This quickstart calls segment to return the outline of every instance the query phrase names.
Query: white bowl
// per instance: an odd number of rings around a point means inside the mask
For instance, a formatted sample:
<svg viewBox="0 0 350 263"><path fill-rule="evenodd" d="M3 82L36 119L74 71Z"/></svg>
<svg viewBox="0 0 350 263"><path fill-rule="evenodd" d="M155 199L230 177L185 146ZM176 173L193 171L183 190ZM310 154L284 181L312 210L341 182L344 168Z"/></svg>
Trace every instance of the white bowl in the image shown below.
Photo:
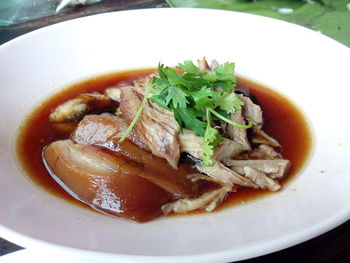
<svg viewBox="0 0 350 263"><path fill-rule="evenodd" d="M0 135L0 164L1 168L0 185L0 236L27 248L94 262L126 261L131 262L218 262L238 260L258 256L288 247L319 235L337 226L350 218L350 142L349 101L350 81L348 75L350 64L350 52L348 48L320 34L292 24L257 16L233 12L193 9L154 9L109 13L73 20L47 27L25 35L0 46L0 76L2 93L0 97L1 126ZM162 218L145 224L137 224L95 213L59 199L40 188L27 177L17 163L14 148L16 134L27 114L43 100L66 85L100 73L155 66L161 61L170 66L187 59L197 59L204 55L210 59L215 58L220 61L235 61L237 73L264 84L281 92L297 103L310 121L315 142L313 154L302 173L281 192L243 205L234 207L215 213L183 217Z"/></svg>

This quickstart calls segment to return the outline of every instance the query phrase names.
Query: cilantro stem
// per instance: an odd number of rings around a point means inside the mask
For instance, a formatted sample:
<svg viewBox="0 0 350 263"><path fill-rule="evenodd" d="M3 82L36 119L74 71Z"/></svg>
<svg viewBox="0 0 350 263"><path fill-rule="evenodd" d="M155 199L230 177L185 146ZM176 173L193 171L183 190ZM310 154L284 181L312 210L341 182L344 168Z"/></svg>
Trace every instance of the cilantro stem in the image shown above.
<svg viewBox="0 0 350 263"><path fill-rule="evenodd" d="M141 115L141 114L146 103L149 95L151 91L152 85L153 84L149 83L145 91L144 97L138 110L136 113L134 118L121 138L119 139L118 144L123 142L127 137L130 132L138 120Z"/></svg>
<svg viewBox="0 0 350 263"><path fill-rule="evenodd" d="M207 125L207 129L211 127L211 120L210 111L209 110L211 109L207 108L206 107L206 111Z"/></svg>
<svg viewBox="0 0 350 263"><path fill-rule="evenodd" d="M251 128L253 124L252 121L249 120L248 124L247 125L243 125L235 122L223 116L214 110L210 108L208 108L206 109L218 118L230 124L230 125L245 129Z"/></svg>

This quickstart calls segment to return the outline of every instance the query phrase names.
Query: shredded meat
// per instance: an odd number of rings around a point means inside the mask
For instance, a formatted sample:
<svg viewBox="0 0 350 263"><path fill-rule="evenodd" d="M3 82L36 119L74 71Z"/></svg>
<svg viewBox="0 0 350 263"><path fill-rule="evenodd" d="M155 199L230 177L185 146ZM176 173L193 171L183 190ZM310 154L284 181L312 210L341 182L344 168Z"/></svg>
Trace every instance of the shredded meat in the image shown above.
<svg viewBox="0 0 350 263"><path fill-rule="evenodd" d="M242 150L248 151L252 150L247 136L247 130L245 129L223 123L222 122L222 127L225 132L228 136L231 139L236 142L241 144L242 146ZM234 114L230 114L228 118L233 121L239 124L245 124L245 122L242 114L242 110L237 110Z"/></svg>
<svg viewBox="0 0 350 263"><path fill-rule="evenodd" d="M218 61L214 59L215 60L212 60L209 67L210 67L210 70L212 70L218 66L219 66L219 62Z"/></svg>
<svg viewBox="0 0 350 263"><path fill-rule="evenodd" d="M261 188L263 189L267 189L271 191L278 191L281 187L278 182L270 178L263 173L256 170L250 167L244 167L244 173L247 178L249 178L257 185Z"/></svg>
<svg viewBox="0 0 350 263"><path fill-rule="evenodd" d="M231 189L224 187L205 193L199 197L194 199L180 199L176 201L163 205L162 208L163 213L166 215L172 212L179 213L189 212L200 209L204 209L208 212L213 211L223 200L227 194Z"/></svg>
<svg viewBox="0 0 350 263"><path fill-rule="evenodd" d="M282 155L274 150L275 149L268 145L261 144L250 153L250 157L253 159L268 159L273 160L278 159L282 159Z"/></svg>
<svg viewBox="0 0 350 263"><path fill-rule="evenodd" d="M231 168L234 171L241 174L244 174L244 169L247 167L251 168L263 173L266 173L269 177L274 178L282 178L288 171L290 167L290 161L288 160L281 159L278 159L274 160L225 160L225 164Z"/></svg>
<svg viewBox="0 0 350 263"><path fill-rule="evenodd" d="M242 144L241 144L225 138L224 141L219 144L214 150L214 159L220 162L224 160L236 157L236 156L242 152L243 148Z"/></svg>
<svg viewBox="0 0 350 263"><path fill-rule="evenodd" d="M198 159L203 159L203 151L202 147L203 143L203 137L196 136L195 132L194 132L188 129L183 129L183 133L179 134L180 147L180 151L182 152L186 152L190 154L194 157Z"/></svg>
<svg viewBox="0 0 350 263"><path fill-rule="evenodd" d="M194 157L201 160L203 159L203 137L198 136L192 131L187 129L183 129L183 133L179 134L180 148L180 152L186 152L190 154ZM235 157L242 151L242 145L224 137L224 141L219 144L214 150L214 154L213 159L214 159L220 162L223 160Z"/></svg>
<svg viewBox="0 0 350 263"><path fill-rule="evenodd" d="M261 126L259 125L257 126L253 125L253 135L251 141L256 144L262 144L269 145L275 147L281 147L277 140L276 140L264 132Z"/></svg>
<svg viewBox="0 0 350 263"><path fill-rule="evenodd" d="M176 168L179 160L180 152L180 147L178 135L179 135L179 128L178 124L174 118L173 113L148 100L137 123L134 127L135 131L141 136L153 154L159 157L164 158L168 161L170 165ZM141 89L130 86L131 87L124 87L121 92L121 99L118 110L119 115L130 124L134 118L143 98L143 95Z"/></svg>
<svg viewBox="0 0 350 263"><path fill-rule="evenodd" d="M256 104L254 104L250 98L241 94L239 96L242 101L244 102L243 109L243 115L245 119L250 120L256 125L261 125L263 124L263 120L262 111L260 106Z"/></svg>
<svg viewBox="0 0 350 263"><path fill-rule="evenodd" d="M256 183L255 185L252 181L245 177L237 173L220 163L216 162L213 166L204 166L203 164L199 163L196 164L196 168L201 172L211 177L217 182L222 184L223 185L231 186L235 184L242 186L257 188Z"/></svg>
<svg viewBox="0 0 350 263"><path fill-rule="evenodd" d="M197 60L198 68L203 71L209 71L211 69L205 57L201 58L203 59L199 59Z"/></svg>

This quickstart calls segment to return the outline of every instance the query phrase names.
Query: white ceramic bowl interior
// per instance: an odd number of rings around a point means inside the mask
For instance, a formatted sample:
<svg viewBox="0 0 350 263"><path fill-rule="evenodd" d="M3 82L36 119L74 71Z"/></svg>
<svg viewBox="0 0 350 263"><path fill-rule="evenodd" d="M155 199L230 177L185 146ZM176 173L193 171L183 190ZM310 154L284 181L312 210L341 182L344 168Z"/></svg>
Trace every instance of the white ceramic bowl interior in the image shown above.
<svg viewBox="0 0 350 263"><path fill-rule="evenodd" d="M153 9L103 14L69 21L38 30L0 46L0 78L1 82L0 111L1 128L0 135L0 236L26 247L82 259L93 262L109 262L113 260L132 262L216 262L239 260L264 254L288 247L316 236L340 224L350 218L350 161L350 124L348 120L350 81L348 75L350 64L350 52L348 48L320 34L295 25L271 19L240 13L210 10L188 9ZM17 132L26 116L43 100L67 85L98 74L136 68L155 67L160 61L168 65L174 65L187 59L194 60L203 56L223 62L235 61L237 73L270 87L284 94L297 104L309 119L314 135L315 145L312 156L302 173L282 191L262 199L214 213L191 216L163 218L144 224L137 224L95 213L59 199L34 184L23 172L17 163L14 148Z"/></svg>

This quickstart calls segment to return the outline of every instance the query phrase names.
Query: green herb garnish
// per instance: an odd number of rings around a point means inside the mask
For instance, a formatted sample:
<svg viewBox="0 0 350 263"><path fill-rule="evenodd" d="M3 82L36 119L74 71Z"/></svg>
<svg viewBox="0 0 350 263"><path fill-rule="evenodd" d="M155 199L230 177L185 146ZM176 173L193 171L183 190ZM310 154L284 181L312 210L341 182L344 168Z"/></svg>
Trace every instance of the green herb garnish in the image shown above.
<svg viewBox="0 0 350 263"><path fill-rule="evenodd" d="M250 122L246 125L239 124L228 119L227 115L233 113L240 109L244 102L232 91L236 85L236 79L234 75L234 63L227 63L217 66L211 71L204 71L195 66L192 61L186 61L176 67L178 70L159 64L158 69L159 77L154 77L151 82L153 89L151 90L147 87L145 97L147 100L149 91L151 101L173 112L175 118L179 125L181 133L184 127L193 131L199 136L204 137L203 152L203 164L210 167L214 164L212 158L214 149L223 139L219 132L219 126L212 127L212 121L222 120L231 125L241 128L250 128L253 124ZM145 99L144 99L133 121L120 141L124 140L137 121L145 104ZM184 72L179 73L180 70Z"/></svg>

